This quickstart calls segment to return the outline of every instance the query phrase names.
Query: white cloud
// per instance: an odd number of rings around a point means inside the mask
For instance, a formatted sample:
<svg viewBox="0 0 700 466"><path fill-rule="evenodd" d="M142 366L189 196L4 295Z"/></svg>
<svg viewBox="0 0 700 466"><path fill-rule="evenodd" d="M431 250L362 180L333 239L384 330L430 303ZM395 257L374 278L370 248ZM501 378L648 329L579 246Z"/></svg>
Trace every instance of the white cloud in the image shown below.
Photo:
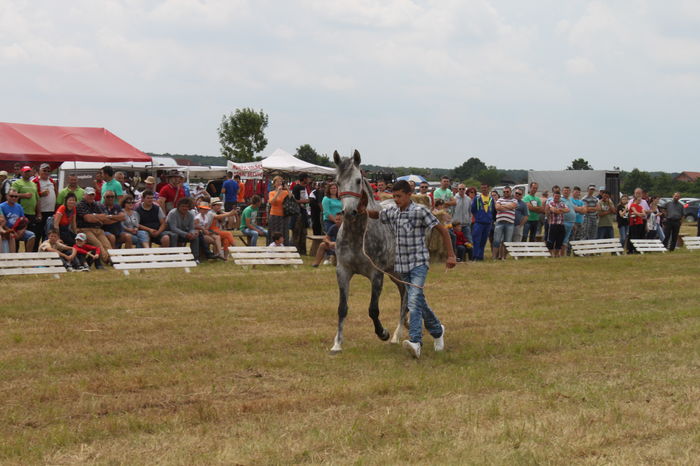
<svg viewBox="0 0 700 466"><path fill-rule="evenodd" d="M593 73L596 69L595 65L588 59L583 57L576 57L566 61L566 68L568 72L575 75Z"/></svg>

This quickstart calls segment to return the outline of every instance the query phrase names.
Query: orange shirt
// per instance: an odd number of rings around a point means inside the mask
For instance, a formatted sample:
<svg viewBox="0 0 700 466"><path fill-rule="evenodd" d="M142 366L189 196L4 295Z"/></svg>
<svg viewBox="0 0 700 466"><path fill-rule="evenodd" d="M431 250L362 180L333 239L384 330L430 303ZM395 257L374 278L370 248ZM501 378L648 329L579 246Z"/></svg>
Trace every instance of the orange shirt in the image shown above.
<svg viewBox="0 0 700 466"><path fill-rule="evenodd" d="M272 201L278 191L271 191L269 194L270 211L270 215L280 216L284 216L284 212L282 207L284 199L289 195L289 190L283 191L276 201Z"/></svg>

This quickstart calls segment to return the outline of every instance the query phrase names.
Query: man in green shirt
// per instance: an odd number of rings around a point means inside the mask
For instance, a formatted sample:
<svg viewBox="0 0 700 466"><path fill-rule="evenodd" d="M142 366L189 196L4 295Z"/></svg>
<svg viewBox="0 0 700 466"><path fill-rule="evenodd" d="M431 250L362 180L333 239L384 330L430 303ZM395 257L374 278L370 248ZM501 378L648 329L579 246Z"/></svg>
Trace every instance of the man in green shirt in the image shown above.
<svg viewBox="0 0 700 466"><path fill-rule="evenodd" d="M13 182L12 187L18 194L20 203L29 222L28 226L28 230L34 233L35 237L40 237L41 213L37 211L37 205L39 198L38 193L37 184L30 180L32 169L30 166L23 166L21 169L21 178ZM39 245L35 244L34 249Z"/></svg>
<svg viewBox="0 0 700 466"><path fill-rule="evenodd" d="M124 193L121 184L114 177L114 169L110 166L106 166L102 168L103 183L101 189L102 203L104 203L104 194L108 191L114 192L119 202L123 199Z"/></svg>
<svg viewBox="0 0 700 466"><path fill-rule="evenodd" d="M82 200L84 193L84 189L78 185L78 179L77 175L68 175L68 185L62 190L58 194L56 202L58 207L64 203L66 195L69 193L75 193L78 203Z"/></svg>
<svg viewBox="0 0 700 466"><path fill-rule="evenodd" d="M450 178L444 175L441 179L441 186L434 191L433 196L433 202L439 199L443 200L445 204L448 208L452 216L453 212L453 208L456 204L456 200L452 191L450 187Z"/></svg>
<svg viewBox="0 0 700 466"><path fill-rule="evenodd" d="M541 199L536 195L538 190L538 182L531 182L529 188L528 194L523 198L523 202L528 206L528 216L526 224L524 226L522 241L534 242L536 239L536 235L539 228L539 221L540 215L544 213L544 208Z"/></svg>
<svg viewBox="0 0 700 466"><path fill-rule="evenodd" d="M249 237L249 246L253 247L257 246L257 241L259 236L263 236L267 237L268 233L265 229L257 225L256 224L258 212L261 202L260 196L254 195L251 199L251 204L244 209L241 215L240 229L245 235Z"/></svg>

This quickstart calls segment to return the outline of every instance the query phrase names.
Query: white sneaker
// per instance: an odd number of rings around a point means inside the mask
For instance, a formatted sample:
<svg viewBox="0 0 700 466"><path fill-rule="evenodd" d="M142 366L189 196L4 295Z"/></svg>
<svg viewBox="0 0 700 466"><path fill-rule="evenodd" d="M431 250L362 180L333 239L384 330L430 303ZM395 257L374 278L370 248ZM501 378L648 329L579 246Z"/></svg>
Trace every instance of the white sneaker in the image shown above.
<svg viewBox="0 0 700 466"><path fill-rule="evenodd" d="M444 344L445 326L441 325L442 329L442 333L440 337L434 339L434 349L436 352L443 351L444 349Z"/></svg>
<svg viewBox="0 0 700 466"><path fill-rule="evenodd" d="M421 346L419 343L415 343L411 342L408 340L404 340L402 344L403 347L407 350L410 355L416 359L420 359L421 350Z"/></svg>

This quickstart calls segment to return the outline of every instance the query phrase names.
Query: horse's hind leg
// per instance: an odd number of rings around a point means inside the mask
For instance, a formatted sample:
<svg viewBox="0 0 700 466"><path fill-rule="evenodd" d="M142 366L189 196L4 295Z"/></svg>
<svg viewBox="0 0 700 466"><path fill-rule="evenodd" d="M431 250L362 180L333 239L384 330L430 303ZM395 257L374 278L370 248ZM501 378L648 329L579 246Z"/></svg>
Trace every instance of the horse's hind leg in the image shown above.
<svg viewBox="0 0 700 466"><path fill-rule="evenodd" d="M343 335L343 326L344 320L347 315L348 307L347 303L349 287L350 277L339 265L336 270L339 293L338 318L338 322L337 333L334 340L334 344L330 351L333 353L338 353L342 351Z"/></svg>
<svg viewBox="0 0 700 466"><path fill-rule="evenodd" d="M392 277L392 281L396 284L400 294L401 300L400 314L398 324L394 333L391 339L391 343L397 344L400 343L403 326L407 313L407 290L406 285L396 281Z"/></svg>
<svg viewBox="0 0 700 466"><path fill-rule="evenodd" d="M376 334L381 340L385 341L389 339L390 333L383 327L379 318L379 298L381 294L383 283L383 273L377 273L372 276L371 281L372 286L370 306L369 307L369 316L372 320L374 324Z"/></svg>

